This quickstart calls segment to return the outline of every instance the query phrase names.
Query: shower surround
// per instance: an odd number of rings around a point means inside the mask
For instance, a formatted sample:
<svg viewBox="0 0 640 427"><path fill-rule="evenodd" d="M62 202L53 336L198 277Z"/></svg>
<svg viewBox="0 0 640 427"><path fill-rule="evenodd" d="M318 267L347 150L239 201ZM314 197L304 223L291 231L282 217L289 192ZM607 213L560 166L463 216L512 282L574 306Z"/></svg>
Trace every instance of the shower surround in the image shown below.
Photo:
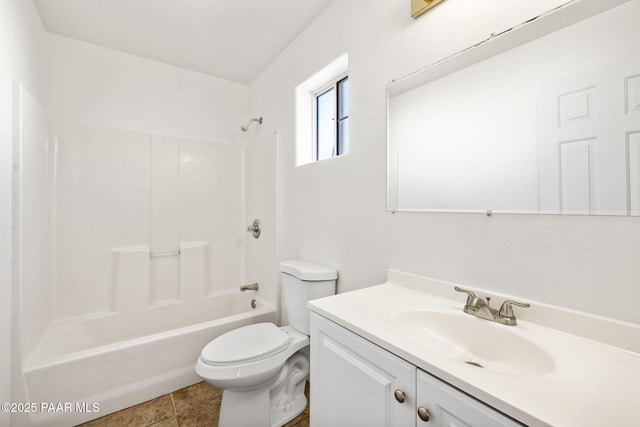
<svg viewBox="0 0 640 427"><path fill-rule="evenodd" d="M75 410L49 413L20 414L11 419L14 426L77 424L199 381L192 368L201 349L208 341L229 330L251 323L276 320L277 292L275 288L277 273L275 255L276 134L264 138L255 144L225 144L49 120L37 102L17 83L14 88L16 166L14 176L15 216L18 224L13 237L18 275L14 281L15 345L14 366L21 367L14 384L16 400L68 404ZM257 242L245 230L246 218L259 215L268 232ZM260 281L260 292L239 293L240 284Z"/></svg>
<svg viewBox="0 0 640 427"><path fill-rule="evenodd" d="M153 306L197 299L214 292L235 289L242 283L243 193L243 146L211 143L119 130L57 122L54 126L55 153L54 236L55 271L54 317L60 319L108 313L133 311Z"/></svg>

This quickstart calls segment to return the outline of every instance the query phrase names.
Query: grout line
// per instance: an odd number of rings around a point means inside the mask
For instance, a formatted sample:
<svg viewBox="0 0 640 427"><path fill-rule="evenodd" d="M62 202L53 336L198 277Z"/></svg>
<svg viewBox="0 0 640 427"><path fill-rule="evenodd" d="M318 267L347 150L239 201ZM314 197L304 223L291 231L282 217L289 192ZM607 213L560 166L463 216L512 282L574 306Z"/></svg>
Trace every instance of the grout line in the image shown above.
<svg viewBox="0 0 640 427"><path fill-rule="evenodd" d="M167 420L171 419L175 419L177 424L179 425L179 420L178 422L177 416L171 416L173 417L168 417L162 420L160 420L146 426L147 427L152 427L164 422Z"/></svg>
<svg viewBox="0 0 640 427"><path fill-rule="evenodd" d="M169 394L173 408L174 412L174 416L178 417L177 409L173 395L173 393L169 393Z"/></svg>

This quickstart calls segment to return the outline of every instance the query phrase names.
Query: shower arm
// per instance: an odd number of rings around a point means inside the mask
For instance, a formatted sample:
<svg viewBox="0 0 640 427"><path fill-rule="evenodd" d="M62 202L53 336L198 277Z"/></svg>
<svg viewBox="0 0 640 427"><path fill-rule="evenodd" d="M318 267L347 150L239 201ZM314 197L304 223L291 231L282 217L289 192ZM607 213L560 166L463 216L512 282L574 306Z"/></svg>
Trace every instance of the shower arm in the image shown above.
<svg viewBox="0 0 640 427"><path fill-rule="evenodd" d="M263 117L258 117L260 118L254 118L250 119L247 123L241 126L241 130L244 132L247 132L251 123L256 122L258 122L258 124L262 124L263 122Z"/></svg>

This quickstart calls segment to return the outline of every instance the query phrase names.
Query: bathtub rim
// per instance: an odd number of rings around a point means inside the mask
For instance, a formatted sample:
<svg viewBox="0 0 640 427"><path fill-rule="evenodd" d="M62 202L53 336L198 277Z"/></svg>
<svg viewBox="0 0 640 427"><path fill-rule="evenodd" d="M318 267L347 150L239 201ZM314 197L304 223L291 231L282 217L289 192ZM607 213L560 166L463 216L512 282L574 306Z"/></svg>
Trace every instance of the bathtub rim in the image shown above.
<svg viewBox="0 0 640 427"><path fill-rule="evenodd" d="M50 329L64 325L78 323L89 320L102 319L118 316L122 312L110 312L99 315L84 316L73 320L52 322L45 331L34 350L25 360L22 370L23 374L84 358L111 351L115 351L139 345L151 341L169 338L186 332L203 330L219 324L236 321L245 318L250 314L255 315L274 312L277 320L277 309L263 298L256 295L252 297L260 302L257 308L203 322L195 323L150 334L128 339L61 354L47 355L42 347L44 337ZM206 297L212 297L235 294L240 291L231 291L217 292Z"/></svg>

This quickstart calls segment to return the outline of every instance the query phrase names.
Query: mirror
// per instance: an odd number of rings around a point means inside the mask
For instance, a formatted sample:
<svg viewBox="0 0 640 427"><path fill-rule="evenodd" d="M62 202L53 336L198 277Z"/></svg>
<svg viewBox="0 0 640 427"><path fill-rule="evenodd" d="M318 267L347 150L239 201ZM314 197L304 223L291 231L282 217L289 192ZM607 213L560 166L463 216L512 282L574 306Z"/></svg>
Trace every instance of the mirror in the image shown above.
<svg viewBox="0 0 640 427"><path fill-rule="evenodd" d="M603 2L584 0L569 4L438 63L391 83L388 87L388 209L403 211L575 214L586 215L640 215L640 58L638 54L640 0Z"/></svg>

